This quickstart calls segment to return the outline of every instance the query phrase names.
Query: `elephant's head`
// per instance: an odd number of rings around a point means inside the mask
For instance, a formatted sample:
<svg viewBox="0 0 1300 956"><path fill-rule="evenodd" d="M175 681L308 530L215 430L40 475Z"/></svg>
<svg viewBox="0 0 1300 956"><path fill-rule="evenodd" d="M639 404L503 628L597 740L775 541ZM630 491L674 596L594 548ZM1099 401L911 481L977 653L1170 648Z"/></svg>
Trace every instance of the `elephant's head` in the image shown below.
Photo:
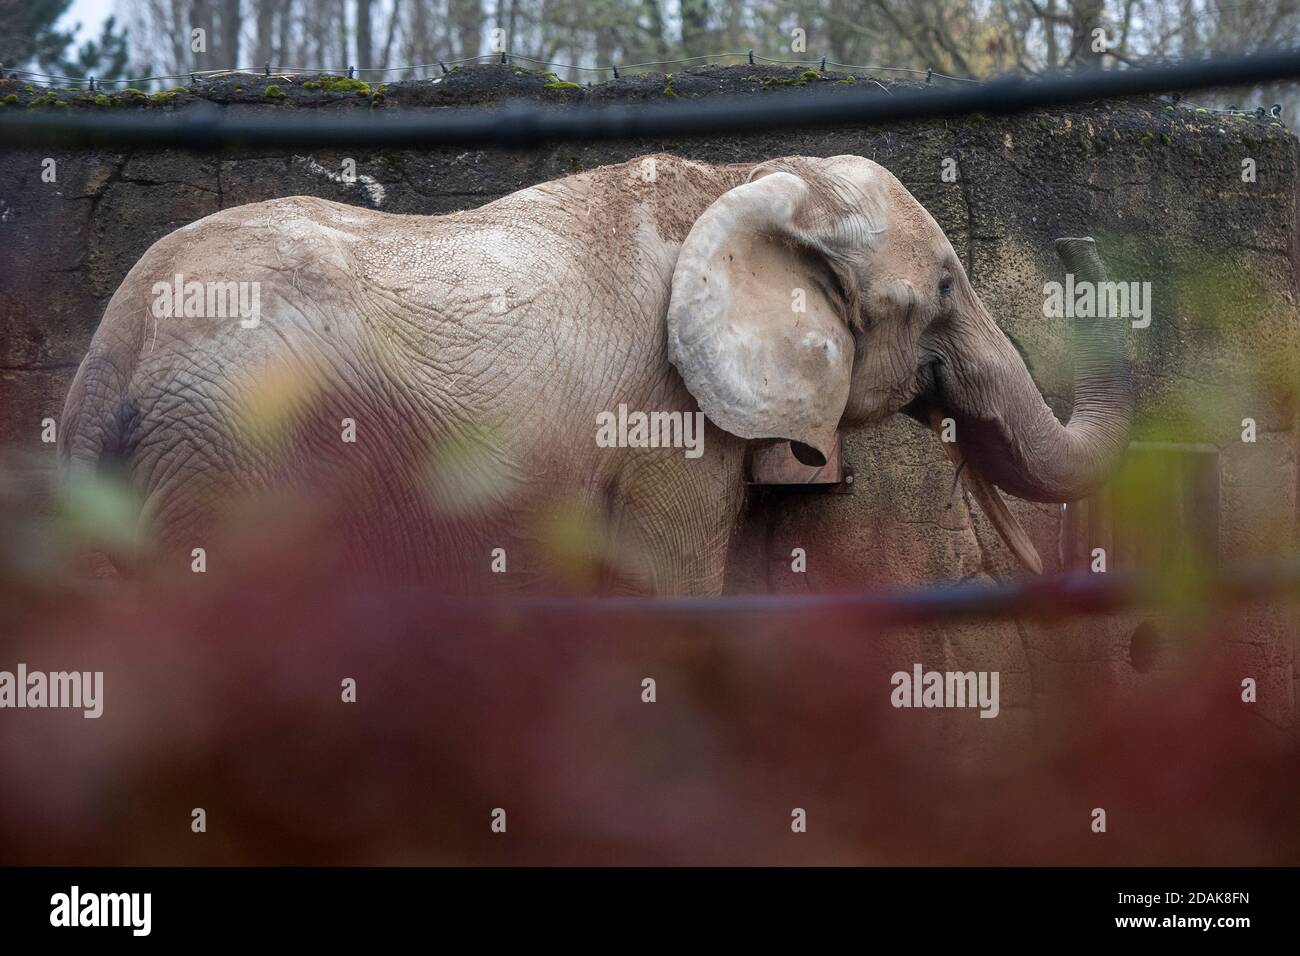
<svg viewBox="0 0 1300 956"><path fill-rule="evenodd" d="M757 166L744 183L723 194L697 220L678 254L668 318L668 353L700 407L719 427L747 439L789 439L801 461L823 463L839 426L879 421L901 410L930 425L952 418L957 442L946 446L982 507L1021 560L1037 571L1038 555L991 485L1028 500L1075 501L1093 492L1115 466L1127 442L1132 413L1129 375L1118 322L1083 319L1076 330L1075 400L1069 423L1062 426L1043 400L1016 348L982 306L948 240L933 218L887 170L860 156L782 159ZM1062 239L1056 249L1076 278L1100 282L1105 277L1091 239Z"/></svg>

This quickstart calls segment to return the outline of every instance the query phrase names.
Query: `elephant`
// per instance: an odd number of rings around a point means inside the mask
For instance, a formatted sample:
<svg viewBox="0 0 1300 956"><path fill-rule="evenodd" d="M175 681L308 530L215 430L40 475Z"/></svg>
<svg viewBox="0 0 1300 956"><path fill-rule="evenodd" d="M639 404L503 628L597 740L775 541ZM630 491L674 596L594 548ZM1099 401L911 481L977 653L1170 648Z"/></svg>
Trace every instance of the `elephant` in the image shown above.
<svg viewBox="0 0 1300 956"><path fill-rule="evenodd" d="M974 497L1026 568L1039 570L1037 554L996 490L1037 502L1067 502L1085 497L1107 480L1127 445L1133 412L1129 368L1117 322L1077 322L1075 396L1065 425L1048 408L1016 346L985 310L942 228L892 173L862 156L788 157L747 164L710 164L662 154L589 170L518 191L476 209L440 216L396 215L303 196L228 208L168 234L147 250L115 292L65 399L58 452L66 477L112 469L134 488L159 559L212 541L241 501L318 499L335 506L325 530L347 566L453 589L579 587L603 593L707 595L721 592L729 547L745 497L748 452L781 441L805 464L824 464L840 428L867 427L899 412L956 434L945 446ZM1093 240L1066 238L1055 244L1068 272L1100 282L1104 271ZM252 289L256 313L222 308L211 289ZM679 447L697 422L697 450Z"/></svg>

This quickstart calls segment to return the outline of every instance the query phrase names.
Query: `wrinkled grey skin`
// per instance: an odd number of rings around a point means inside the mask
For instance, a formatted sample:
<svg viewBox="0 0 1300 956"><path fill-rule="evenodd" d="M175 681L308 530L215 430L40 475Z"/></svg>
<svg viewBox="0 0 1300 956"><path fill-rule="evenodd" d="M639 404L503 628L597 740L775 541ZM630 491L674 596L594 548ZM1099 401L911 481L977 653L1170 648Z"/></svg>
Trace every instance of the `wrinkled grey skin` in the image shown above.
<svg viewBox="0 0 1300 956"><path fill-rule="evenodd" d="M875 422L903 409L924 421L936 410L955 418L961 451L975 468L1012 493L1037 500L1075 500L1103 481L1126 442L1130 414L1126 368L1112 328L1099 324L1083 337L1074 417L1063 427L1048 411L1014 347L982 308L942 230L891 174L863 158L788 159L755 166L714 167L663 155L571 176L516 193L475 210L442 217L396 216L301 196L225 210L164 237L143 256L117 290L70 390L60 432L62 460L70 473L114 463L145 501L145 520L165 555L208 545L242 501L284 489L323 496L343 506L330 530L356 565L404 580L433 580L454 589L545 585L576 561L600 564L605 590L667 594L716 593L721 589L728 542L742 503L745 451L751 440L790 439L815 460L837 427ZM688 459L681 449L601 448L595 442L597 415L624 403L631 409L708 413L702 458ZM178 274L189 280L260 282L260 322L249 330L235 318L153 317L154 284ZM1061 251L1078 274L1100 267L1088 243ZM791 282L807 286L808 312L792 313ZM492 548L507 554L508 575L490 575ZM356 422L356 443L339 439L344 417ZM764 264L747 273L731 250Z"/></svg>

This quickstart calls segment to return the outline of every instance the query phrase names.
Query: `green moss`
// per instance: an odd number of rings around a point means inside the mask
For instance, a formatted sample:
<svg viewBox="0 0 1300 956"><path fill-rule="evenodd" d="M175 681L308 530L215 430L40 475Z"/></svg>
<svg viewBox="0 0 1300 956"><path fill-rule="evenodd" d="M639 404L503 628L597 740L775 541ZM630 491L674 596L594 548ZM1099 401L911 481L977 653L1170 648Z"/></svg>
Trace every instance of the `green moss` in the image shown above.
<svg viewBox="0 0 1300 956"><path fill-rule="evenodd" d="M1155 137L1153 133L1148 132L1140 137L1140 143L1144 146L1149 146L1155 141Z"/></svg>
<svg viewBox="0 0 1300 956"><path fill-rule="evenodd" d="M110 106L112 102L111 98L104 94L99 94L94 97L94 102L97 106L104 107Z"/></svg>
<svg viewBox="0 0 1300 956"><path fill-rule="evenodd" d="M127 88L122 91L122 95L129 96L139 97L143 98L147 96L145 92L136 88Z"/></svg>
<svg viewBox="0 0 1300 956"><path fill-rule="evenodd" d="M762 79L762 86L789 86L796 85L796 80L792 78L786 77L769 76Z"/></svg>
<svg viewBox="0 0 1300 956"><path fill-rule="evenodd" d="M805 84L819 78L820 74L814 70L807 70L802 73L800 77L801 83Z"/></svg>
<svg viewBox="0 0 1300 956"><path fill-rule="evenodd" d="M665 73L666 84L662 92L665 96L678 97L679 95L674 87L674 83L673 74L669 73Z"/></svg>
<svg viewBox="0 0 1300 956"><path fill-rule="evenodd" d="M544 83L544 88L550 90L556 90L577 89L581 88L579 83L565 81L560 79L557 74L551 71L547 71L542 74L543 78L549 82Z"/></svg>
<svg viewBox="0 0 1300 956"><path fill-rule="evenodd" d="M150 98L151 102L156 105L165 105L174 101L179 94L178 91L172 90L167 91L160 91L151 95Z"/></svg>
<svg viewBox="0 0 1300 956"><path fill-rule="evenodd" d="M1162 144L1167 145L1171 144L1171 139L1168 133L1163 132L1159 134Z"/></svg>
<svg viewBox="0 0 1300 956"><path fill-rule="evenodd" d="M24 88L26 93L34 93L34 88L32 84L27 84Z"/></svg>
<svg viewBox="0 0 1300 956"><path fill-rule="evenodd" d="M302 83L302 88L308 90L314 90L320 88L320 83L313 80L309 80Z"/></svg>
<svg viewBox="0 0 1300 956"><path fill-rule="evenodd" d="M343 77L322 77L319 82L322 90L332 93L351 93L369 95L372 90L368 84L360 80Z"/></svg>
<svg viewBox="0 0 1300 956"><path fill-rule="evenodd" d="M4 97L3 103L11 105L18 103L18 99L17 95L11 93Z"/></svg>
<svg viewBox="0 0 1300 956"><path fill-rule="evenodd" d="M283 89L278 85L272 84L267 86L264 92L264 96L269 99L283 99L286 95Z"/></svg>
<svg viewBox="0 0 1300 956"><path fill-rule="evenodd" d="M856 78L854 74L850 74L845 77L834 81L838 84L856 84Z"/></svg>

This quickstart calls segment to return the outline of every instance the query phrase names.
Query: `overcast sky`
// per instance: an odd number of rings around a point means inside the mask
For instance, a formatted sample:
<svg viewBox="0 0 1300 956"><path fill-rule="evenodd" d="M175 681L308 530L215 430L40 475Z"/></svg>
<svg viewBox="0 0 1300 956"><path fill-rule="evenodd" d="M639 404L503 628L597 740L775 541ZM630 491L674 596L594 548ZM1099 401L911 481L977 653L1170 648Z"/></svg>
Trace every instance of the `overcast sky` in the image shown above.
<svg viewBox="0 0 1300 956"><path fill-rule="evenodd" d="M59 23L60 28L69 28L80 20L83 29L76 35L79 43L98 36L104 20L113 13L113 0L74 0L67 13Z"/></svg>

